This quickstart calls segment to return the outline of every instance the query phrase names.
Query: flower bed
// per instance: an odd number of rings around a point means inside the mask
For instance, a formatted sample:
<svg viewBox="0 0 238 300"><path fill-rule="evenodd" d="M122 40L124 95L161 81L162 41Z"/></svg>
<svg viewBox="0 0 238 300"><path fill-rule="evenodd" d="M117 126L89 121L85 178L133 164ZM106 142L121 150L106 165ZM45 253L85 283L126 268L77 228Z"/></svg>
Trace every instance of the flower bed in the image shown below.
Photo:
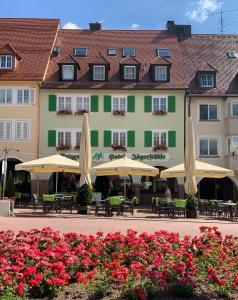
<svg viewBox="0 0 238 300"><path fill-rule="evenodd" d="M79 284L84 285L87 291L101 297L110 291L119 295L119 299L146 299L150 297L154 298L162 293L183 296L191 296L199 284L207 289L221 297L238 291L238 238L231 235L222 236L216 228L201 227L202 235L194 238L187 237L181 237L176 233L169 233L163 230L150 234L145 233L138 235L134 230L128 230L127 235L123 235L118 232L105 235L99 232L96 236L71 233L61 235L48 227L41 230L21 231L17 234L12 231L0 231L0 295L42 298L46 296L52 297L69 285Z"/></svg>

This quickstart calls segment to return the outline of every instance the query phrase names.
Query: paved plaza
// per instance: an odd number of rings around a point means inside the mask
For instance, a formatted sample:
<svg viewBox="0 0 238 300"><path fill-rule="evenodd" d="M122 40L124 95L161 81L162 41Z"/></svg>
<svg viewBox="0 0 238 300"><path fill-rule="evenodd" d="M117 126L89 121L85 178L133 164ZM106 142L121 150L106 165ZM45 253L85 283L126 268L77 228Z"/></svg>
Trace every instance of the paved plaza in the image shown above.
<svg viewBox="0 0 238 300"><path fill-rule="evenodd" d="M0 217L0 230L6 230L10 229L15 231L24 230L28 230L34 228L40 229L44 227L50 227L63 233L68 232L76 232L86 234L94 234L100 231L106 232L104 233L119 231L126 234L127 229L133 229L138 231L139 233L146 232L152 233L159 230L178 232L182 235L189 235L193 236L199 234L199 226L217 226L223 234L231 234L238 235L238 222L234 221L218 220L207 217L201 217L197 219L171 218L160 217L156 214L151 214L151 210L137 210L133 217L128 213L123 216L106 217L102 215L97 217L93 214L85 216L79 215L75 213L71 214L54 214L44 215L40 213L33 215L32 210L20 209L15 212L15 217Z"/></svg>

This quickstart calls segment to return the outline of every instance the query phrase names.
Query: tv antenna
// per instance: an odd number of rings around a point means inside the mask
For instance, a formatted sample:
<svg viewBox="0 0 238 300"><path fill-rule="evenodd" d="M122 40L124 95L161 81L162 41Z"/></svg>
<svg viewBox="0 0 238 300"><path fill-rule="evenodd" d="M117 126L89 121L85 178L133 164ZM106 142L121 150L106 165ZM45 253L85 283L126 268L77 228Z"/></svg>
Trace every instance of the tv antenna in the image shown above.
<svg viewBox="0 0 238 300"><path fill-rule="evenodd" d="M238 11L238 9L233 9L235 10L224 10L226 11L221 10L220 12L214 13L207 15L210 16L219 15L220 31L220 32L223 36L224 32L224 22L223 15L227 13L231 13L237 11Z"/></svg>

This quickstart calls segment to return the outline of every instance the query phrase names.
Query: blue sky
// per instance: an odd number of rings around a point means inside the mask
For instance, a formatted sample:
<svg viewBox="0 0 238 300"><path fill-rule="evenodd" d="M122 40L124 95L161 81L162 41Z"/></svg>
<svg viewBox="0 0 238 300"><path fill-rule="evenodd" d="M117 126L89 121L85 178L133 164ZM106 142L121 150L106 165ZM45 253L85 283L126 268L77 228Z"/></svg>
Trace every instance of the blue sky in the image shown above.
<svg viewBox="0 0 238 300"><path fill-rule="evenodd" d="M88 28L88 22L101 21L104 29L164 29L167 20L173 20L179 24L191 24L193 33L220 33L219 15L209 16L207 15L216 13L222 10L226 11L238 9L238 1L236 0L140 0L65 0L9 0L11 1L1 0L0 18L7 17L60 18L62 26L69 28ZM224 25L224 33L238 33L238 10L237 11L224 13L223 17Z"/></svg>

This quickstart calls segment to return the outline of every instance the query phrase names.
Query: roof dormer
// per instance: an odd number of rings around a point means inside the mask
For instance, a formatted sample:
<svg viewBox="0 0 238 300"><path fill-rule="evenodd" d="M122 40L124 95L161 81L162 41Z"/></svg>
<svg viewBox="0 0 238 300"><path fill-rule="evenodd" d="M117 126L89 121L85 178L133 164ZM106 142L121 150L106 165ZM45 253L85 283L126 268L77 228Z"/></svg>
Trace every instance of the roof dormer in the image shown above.
<svg viewBox="0 0 238 300"><path fill-rule="evenodd" d="M20 56L11 44L7 44L0 48L0 70L14 70L16 67L18 62L22 60Z"/></svg>
<svg viewBox="0 0 238 300"><path fill-rule="evenodd" d="M199 68L197 72L197 75L200 88L207 89L215 88L216 86L216 74L217 70L211 65L208 63L203 63Z"/></svg>

